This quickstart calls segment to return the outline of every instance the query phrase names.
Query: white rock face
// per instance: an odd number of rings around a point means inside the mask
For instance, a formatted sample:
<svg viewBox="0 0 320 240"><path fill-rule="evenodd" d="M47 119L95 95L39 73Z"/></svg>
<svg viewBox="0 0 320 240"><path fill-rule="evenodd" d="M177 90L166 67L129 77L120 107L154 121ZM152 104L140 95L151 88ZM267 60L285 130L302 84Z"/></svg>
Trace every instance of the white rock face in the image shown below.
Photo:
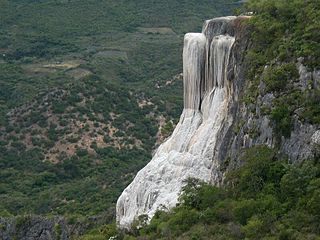
<svg viewBox="0 0 320 240"><path fill-rule="evenodd" d="M213 183L217 177L215 173L218 165L215 159L217 138L222 126L228 120L228 108L232 93L232 86L227 78L227 67L235 38L226 34L226 29L230 21L234 21L235 17L225 17L206 21L202 33L189 33L185 36L183 53L184 93L184 108L179 122L170 138L158 148L153 158L137 175L131 184L124 190L117 203L117 223L120 228L129 228L133 221L140 215L146 214L151 218L159 208L164 207L170 209L176 205L184 180L190 177Z"/></svg>
<svg viewBox="0 0 320 240"><path fill-rule="evenodd" d="M320 130L318 130L312 135L311 139L311 143L314 145L320 145Z"/></svg>

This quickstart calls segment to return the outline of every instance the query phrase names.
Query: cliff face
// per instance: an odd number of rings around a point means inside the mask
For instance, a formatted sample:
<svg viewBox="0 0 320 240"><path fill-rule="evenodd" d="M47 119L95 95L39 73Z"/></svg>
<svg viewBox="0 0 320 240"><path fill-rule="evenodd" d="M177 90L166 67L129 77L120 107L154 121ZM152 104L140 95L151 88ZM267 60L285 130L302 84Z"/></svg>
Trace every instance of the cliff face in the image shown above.
<svg viewBox="0 0 320 240"><path fill-rule="evenodd" d="M66 240L70 239L70 230L67 225L66 221L60 217L51 218L51 219L43 217L21 217L23 216L15 218L0 218L0 239L5 240L11 240L15 239L24 240L32 240L36 239L40 240L57 239Z"/></svg>
<svg viewBox="0 0 320 240"><path fill-rule="evenodd" d="M243 149L259 145L266 145L272 148L278 149L279 153L285 155L290 163L298 163L304 160L313 158L319 155L320 132L318 125L305 122L298 116L301 109L297 109L293 114L291 133L287 137L281 136L279 137L275 125L270 117L270 114L266 114L264 109L274 107L273 104L277 97L274 93L267 92L263 78L264 72L260 77L260 82L257 91L258 94L253 103L247 103L243 100L249 89L250 82L245 76L248 69L248 62L244 59L245 55L237 54L232 60L239 70L236 78L238 81L234 82L235 95L237 99L230 109L229 114L233 116L234 121L231 128L226 128L227 134L220 140L218 160L220 163L220 167L219 171L224 173L228 170L233 169L242 164L239 160ZM304 92L309 89L319 89L320 75L320 70L308 71L306 67L301 63L301 59L297 59L296 67L299 73L298 79L290 79L289 84L291 84L293 91L297 90ZM250 48L250 44L249 33L247 27L238 32L245 36L238 39L242 39L233 47L238 48L235 53L243 53ZM234 65L230 63L229 68ZM266 71L269 66L265 66Z"/></svg>
<svg viewBox="0 0 320 240"><path fill-rule="evenodd" d="M120 227L129 228L133 221L140 215L146 214L151 218L159 208L171 208L175 206L180 192L185 180L190 177L217 184L222 181L223 175L220 166L226 155L225 142L229 142L232 138L230 134L237 110L238 96L243 84L243 61L244 53L248 44L242 24L246 17L231 17L214 18L205 22L202 33L188 33L185 37L183 54L184 90L184 108L178 124L172 135L165 143L161 145L148 165L139 172L132 183L124 190L117 203L117 221Z"/></svg>
<svg viewBox="0 0 320 240"><path fill-rule="evenodd" d="M12 217L0 217L0 239L3 240L62 240L77 239L85 233L90 229L97 226L101 226L101 225L111 221L114 217L113 215L114 211L110 211L105 214L89 217L83 220L75 219L67 219L61 216L52 216L52 217L33 215L23 215Z"/></svg>
<svg viewBox="0 0 320 240"><path fill-rule="evenodd" d="M292 127L289 134L285 137L277 132L274 121L273 122L269 114L267 114L265 109L270 109L274 108L274 102L279 98L279 93L267 92L264 80L264 76L269 66L265 66L265 71L259 76L260 82L257 91L257 96L253 103L247 103L243 99L248 92L250 84L249 80L245 78L245 74L248 69L246 60L239 56L234 62L242 63L241 70L234 87L236 89L239 101L236 101L230 113L234 118L233 127L229 129L229 133L220 142L220 154L218 157L220 164L220 171L225 173L227 171L236 168L242 164L239 160L243 149L259 145L266 145L271 148L277 149L279 153L286 157L290 163L299 163L305 160L312 159L319 156L320 132L319 125L310 123L303 120L300 116L303 108L296 109L292 115ZM298 91L303 93L310 89L319 90L320 76L320 70L309 71L302 63L302 59L297 59L296 67L299 73L298 79L290 79L288 84L291 85L291 92ZM250 48L250 44L243 42L238 45L241 50L236 52L241 52L246 51L246 47ZM285 96L287 93L280 93Z"/></svg>
<svg viewBox="0 0 320 240"><path fill-rule="evenodd" d="M178 124L171 137L161 145L148 165L139 172L131 184L124 190L117 203L117 222L120 228L129 228L133 221L140 215L146 214L150 219L158 209L169 209L175 206L180 192L185 180L190 177L214 184L219 185L223 182L225 173L241 165L240 158L243 149L263 144L278 150L280 154L287 155L290 162L298 162L312 157L319 153L320 133L317 126L301 122L297 114L293 116L293 125L290 136L279 138L270 116L263 111L267 107L272 107L272 103L275 97L272 93L266 91L261 75L261 80L254 103L249 103L244 100L249 88L250 82L246 77L248 66L246 54L251 45L250 38L250 31L245 23L249 17L230 17L214 18L205 22L202 33L190 33L185 36L183 55L184 99L184 108ZM308 72L302 64L298 62L297 66L300 76L299 81L294 83L297 88L307 88L306 83L311 76L314 86L319 86L319 72Z"/></svg>

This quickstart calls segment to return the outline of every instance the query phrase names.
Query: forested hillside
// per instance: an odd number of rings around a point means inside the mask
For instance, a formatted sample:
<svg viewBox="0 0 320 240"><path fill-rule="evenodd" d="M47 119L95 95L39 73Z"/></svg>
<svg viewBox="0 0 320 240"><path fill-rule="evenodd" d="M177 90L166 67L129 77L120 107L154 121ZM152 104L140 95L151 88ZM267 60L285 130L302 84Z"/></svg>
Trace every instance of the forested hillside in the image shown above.
<svg viewBox="0 0 320 240"><path fill-rule="evenodd" d="M182 108L181 53L183 35L186 31L199 30L204 19L230 14L235 6L234 1L217 0L195 1L157 1L71 0L67 1L45 0L41 1L23 0L8 1L2 0L0 8L0 188L0 216L11 216L28 214L61 215L74 219L103 214L113 207L118 196L137 171L147 163L156 145L170 134Z"/></svg>
<svg viewBox="0 0 320 240"><path fill-rule="evenodd" d="M115 232L115 227L111 225L105 226L87 235L87 239L102 239L118 234L118 239L225 239L318 239L320 234L319 217L320 198L319 191L320 169L318 160L314 162L306 162L300 165L290 165L272 150L264 146L248 149L243 155L242 160L246 163L242 167L228 174L225 187L216 187L191 179L187 181L180 197L180 204L170 211L158 211L149 224L147 224L145 216L141 216L136 222L130 235Z"/></svg>
<svg viewBox="0 0 320 240"><path fill-rule="evenodd" d="M36 225L42 234L42 225L50 225L50 234L59 240L69 230L83 240L96 239L214 239L319 239L320 186L319 181L320 125L320 6L318 0L251 0L247 1L223 0L154 0L102 0L1 0L0 5L0 238L4 232L18 239ZM218 188L190 178L181 192L178 206L170 211L166 209L158 211L149 223L145 215L140 216L128 232L117 230L113 216L116 199L138 171L149 161L155 148L172 133L182 109L182 49L184 32L200 31L204 20L219 16L232 14L235 7L241 7L235 12L252 15L239 25L249 35L243 63L246 68L244 89L239 96L239 111L243 111L232 126L232 135L253 142L270 129L272 143L267 146L245 144L236 157L227 157L220 167L226 174L223 185ZM315 158L298 161L303 154ZM260 119L267 119L266 128ZM300 152L300 148L314 151ZM41 215L40 220L32 215ZM247 2L243 7L239 2Z"/></svg>
<svg viewBox="0 0 320 240"><path fill-rule="evenodd" d="M319 128L320 105L319 84L319 48L320 6L317 0L269 0L251 0L239 12L251 13L251 17L242 22L242 29L248 32L248 47L243 62L246 67L245 80L245 87L240 99L241 111L233 130L237 134L244 132L245 136L253 142L267 129L269 124L265 126L256 125L260 119L270 119L271 134L275 141L261 145L246 145L238 152L236 158L226 158L220 167L227 171L222 186L216 187L191 178L186 182L179 199L180 203L173 209L160 209L149 222L148 215L141 215L132 225L130 232L116 230L115 224L103 226L88 233L83 239L104 239L115 235L119 239L278 239L284 240L303 239L319 239L320 208L320 168L319 161L320 151ZM293 158L292 151L301 154L297 138L302 136L307 137L304 144L312 146L310 154L297 158ZM310 136L303 128L307 127L312 130ZM244 116L248 111L249 116L247 123ZM291 153L285 155L285 148ZM287 139L296 139L292 143ZM288 140L291 145L284 145Z"/></svg>

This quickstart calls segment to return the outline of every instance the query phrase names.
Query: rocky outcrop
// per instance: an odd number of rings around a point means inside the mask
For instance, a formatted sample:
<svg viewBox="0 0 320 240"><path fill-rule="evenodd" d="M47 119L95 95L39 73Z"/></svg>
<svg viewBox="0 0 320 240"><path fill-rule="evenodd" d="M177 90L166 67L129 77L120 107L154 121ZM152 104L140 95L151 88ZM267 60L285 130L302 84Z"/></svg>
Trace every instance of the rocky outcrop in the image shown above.
<svg viewBox="0 0 320 240"><path fill-rule="evenodd" d="M295 111L292 117L292 130L290 136L277 139L277 135L274 129L274 124L271 120L269 115L265 113L263 109L271 109L273 101L276 98L273 93L266 93L264 84L261 76L261 81L259 86L258 93L255 103L246 103L242 101L235 102L233 107L235 110L233 114L235 120L229 137L221 141L225 150L220 150L221 154L219 159L223 167L220 171L224 172L229 169L233 169L237 167L241 164L239 160L243 149L259 145L266 145L272 148L278 149L279 153L287 157L289 162L294 163L298 163L307 159L312 159L319 154L319 145L316 140L319 132L319 126L302 121L299 116L299 108ZM318 71L311 72L301 63L302 59L298 59L297 68L299 72L299 78L297 83L293 81L294 87L302 92L312 88L319 89L319 80ZM247 91L248 81L242 76L237 78L241 81L237 83L239 91L237 95L241 98L245 95ZM244 62L238 59L238 62ZM246 67L241 68L246 70ZM226 163L226 158L229 161Z"/></svg>
<svg viewBox="0 0 320 240"><path fill-rule="evenodd" d="M48 218L37 216L21 216L14 218L0 218L0 239L5 240L13 240L17 239L22 240L66 240L70 239L70 232L67 224L64 219L60 217Z"/></svg>
<svg viewBox="0 0 320 240"><path fill-rule="evenodd" d="M33 215L22 215L14 217L0 217L0 240L63 240L76 239L85 233L90 229L107 223L111 223L114 218L114 209L111 209L106 212L102 213L99 215L88 217L85 219L80 220L78 219L72 219L68 220L61 216L55 216L49 217Z"/></svg>
<svg viewBox="0 0 320 240"><path fill-rule="evenodd" d="M148 165L139 172L132 183L124 190L117 203L117 222L121 228L128 228L139 215L147 215L151 218L160 207L170 209L176 205L182 187L186 178L197 178L205 182L220 183L224 173L219 169L220 161L225 155L224 141L228 141L234 120L238 98L238 93L242 88L243 79L238 79L242 74L242 62L247 43L243 35L242 21L247 17L231 17L214 18L205 22L202 33L189 33L185 35L183 55L184 68L184 109L179 122L172 135L165 143L161 145Z"/></svg>
<svg viewBox="0 0 320 240"><path fill-rule="evenodd" d="M161 145L148 165L139 172L132 183L124 190L117 203L117 223L120 228L128 228L138 216L146 214L150 219L158 209L170 209L176 205L180 191L186 179L192 177L207 182L218 185L222 184L226 173L242 164L240 160L244 149L258 145L265 145L278 150L280 154L288 157L289 161L295 163L318 156L320 152L319 144L320 140L319 126L302 122L297 114L293 114L293 126L290 136L279 138L278 134L274 132L274 124L264 109L271 109L276 96L272 93L265 91L266 87L261 76L261 80L257 90L257 96L254 103L248 103L243 100L248 90L249 81L246 77L247 66L246 53L250 45L249 30L245 22L248 17L223 17L206 21L203 28L202 33L190 33L185 36L183 57L184 65L184 109L179 122L171 137L165 143ZM307 68L302 65L302 61L298 59L297 68L300 75L298 82L292 82L293 86L301 91L312 88L319 88L320 71L309 72Z"/></svg>

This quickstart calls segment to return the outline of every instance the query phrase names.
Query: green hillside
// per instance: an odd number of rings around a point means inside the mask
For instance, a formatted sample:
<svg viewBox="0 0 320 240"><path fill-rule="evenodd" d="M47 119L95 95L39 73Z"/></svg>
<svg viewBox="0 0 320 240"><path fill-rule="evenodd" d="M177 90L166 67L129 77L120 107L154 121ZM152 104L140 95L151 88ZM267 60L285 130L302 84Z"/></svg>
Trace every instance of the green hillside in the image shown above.
<svg viewBox="0 0 320 240"><path fill-rule="evenodd" d="M190 31L199 31L205 19L232 13L236 1L214 0L197 1L193 0L184 1L172 0L149 1L107 0L45 0L41 1L25 0L1 0L0 5L0 191L0 216L8 216L25 214L58 215L81 217L101 214L114 206L116 200L123 189L132 179L136 172L148 162L156 145L170 134L182 109L181 55L183 34Z"/></svg>
<svg viewBox="0 0 320 240"><path fill-rule="evenodd" d="M244 239L273 239L287 240L304 239L319 239L320 234L319 217L320 197L319 193L320 173L319 162L308 162L298 165L290 165L274 151L264 146L258 146L246 151L243 155L244 166L230 173L225 180L227 184L223 187L217 187L206 184L194 179L188 179L180 197L180 204L169 212L159 210L147 226L146 219L143 215L136 221L130 234L116 233L114 225L104 226L87 234L83 239L106 239L110 236L118 235L118 239L158 239L200 240L223 239L233 240Z"/></svg>
<svg viewBox="0 0 320 240"><path fill-rule="evenodd" d="M263 109L263 115L271 118L277 143L271 148L264 146L256 146L238 151L241 167L228 172L223 186L217 187L206 184L190 178L182 190L178 205L169 211L158 211L147 225L148 216L142 215L134 223L130 232L117 231L114 224L103 226L89 232L81 239L107 239L111 236L115 236L119 239L134 240L158 239L205 240L209 239L222 240L238 239L267 240L291 240L308 239L317 240L320 236L320 164L319 151L315 150L314 158L292 164L280 149L281 138L288 138L294 128L294 117L306 124L311 124L319 129L320 104L320 95L318 86L312 86L312 79L308 79L309 85L305 90L298 87L293 83L299 76L296 63L300 61L311 71L319 69L320 54L319 49L320 6L318 0L252 0L248 2L242 11L253 12L253 16L246 21L246 28L250 30L250 48L246 51L245 62L247 66L246 78L247 84L243 96L242 103L254 108L258 105L257 98L262 90L275 97L271 104ZM229 162L233 159L226 159L225 165Z"/></svg>

